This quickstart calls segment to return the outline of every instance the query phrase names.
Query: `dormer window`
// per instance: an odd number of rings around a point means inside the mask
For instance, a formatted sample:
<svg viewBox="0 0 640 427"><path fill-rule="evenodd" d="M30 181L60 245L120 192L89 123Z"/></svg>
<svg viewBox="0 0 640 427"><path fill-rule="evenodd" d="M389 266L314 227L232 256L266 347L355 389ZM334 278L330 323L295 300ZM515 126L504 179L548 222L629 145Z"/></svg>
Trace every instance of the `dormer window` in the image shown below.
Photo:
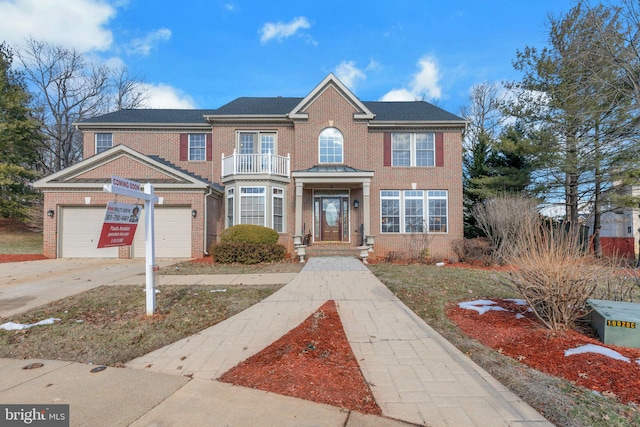
<svg viewBox="0 0 640 427"><path fill-rule="evenodd" d="M319 163L343 163L343 156L344 150L343 144L344 142L342 133L337 128L326 128L319 134Z"/></svg>

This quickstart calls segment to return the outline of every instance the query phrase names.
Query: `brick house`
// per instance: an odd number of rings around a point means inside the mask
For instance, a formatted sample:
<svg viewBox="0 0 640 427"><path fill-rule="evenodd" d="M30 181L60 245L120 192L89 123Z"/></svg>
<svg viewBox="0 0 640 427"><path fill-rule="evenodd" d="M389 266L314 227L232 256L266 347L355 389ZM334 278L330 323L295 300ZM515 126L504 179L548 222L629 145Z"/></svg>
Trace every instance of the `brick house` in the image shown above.
<svg viewBox="0 0 640 427"><path fill-rule="evenodd" d="M393 255L404 257L430 255L436 258L454 258L452 243L463 236L462 193L462 136L466 121L426 102L362 102L331 73L303 98L239 98L215 110L121 110L77 123L84 137L84 161L37 181L36 186L45 193L44 254L49 257L135 257L144 256L144 233L138 231L132 247L101 249L95 248L107 201L116 198L102 189L113 175L153 185L160 202L156 206L156 257L201 257L226 227L242 223L260 224L275 229L291 257L295 255L294 242L309 237L308 253L326 251L357 254L356 247L372 242L371 258Z"/></svg>

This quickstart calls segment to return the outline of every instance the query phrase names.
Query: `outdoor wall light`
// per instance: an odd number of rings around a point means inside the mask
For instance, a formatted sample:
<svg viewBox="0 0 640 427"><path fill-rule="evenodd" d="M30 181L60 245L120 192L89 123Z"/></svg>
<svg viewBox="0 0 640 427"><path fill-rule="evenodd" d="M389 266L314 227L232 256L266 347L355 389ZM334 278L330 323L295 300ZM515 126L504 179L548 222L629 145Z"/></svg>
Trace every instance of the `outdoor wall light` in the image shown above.
<svg viewBox="0 0 640 427"><path fill-rule="evenodd" d="M54 215L54 210L51 209L47 211L47 216L52 218Z"/></svg>
<svg viewBox="0 0 640 427"><path fill-rule="evenodd" d="M353 205L355 209L358 209L359 207L359 202L356 198L356 200L354 200Z"/></svg>
<svg viewBox="0 0 640 427"><path fill-rule="evenodd" d="M197 214L197 212L195 209L191 211L191 214L193 218L196 218Z"/></svg>

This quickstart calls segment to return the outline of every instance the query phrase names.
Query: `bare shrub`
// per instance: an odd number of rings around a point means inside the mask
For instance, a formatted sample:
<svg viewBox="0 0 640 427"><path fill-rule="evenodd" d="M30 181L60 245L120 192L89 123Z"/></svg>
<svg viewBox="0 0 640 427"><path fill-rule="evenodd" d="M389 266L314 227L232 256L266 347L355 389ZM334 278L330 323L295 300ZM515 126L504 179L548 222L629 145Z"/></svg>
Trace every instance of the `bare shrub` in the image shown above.
<svg viewBox="0 0 640 427"><path fill-rule="evenodd" d="M477 225L485 234L491 243L493 263L502 264L506 263L508 258L518 251L517 242L521 227L531 227L539 222L539 214L537 208L537 203L534 199L511 195L500 195L488 200L483 204L478 204L472 208L472 214L477 221Z"/></svg>
<svg viewBox="0 0 640 427"><path fill-rule="evenodd" d="M611 275L612 269L600 261L588 255L580 244L578 233L561 229L554 224L539 224L529 225L520 228L516 241L517 250L508 258L509 262L516 266L516 270L506 273L502 273L499 280L517 291L527 302L535 314L548 329L555 330L565 330L571 328L576 320L585 314L586 300L592 296L597 285Z"/></svg>
<svg viewBox="0 0 640 427"><path fill-rule="evenodd" d="M433 239L433 235L428 232L427 226L423 226L421 231L412 233L409 242L409 260L423 262L432 259L431 246Z"/></svg>
<svg viewBox="0 0 640 427"><path fill-rule="evenodd" d="M453 242L453 250L456 254L461 262L471 263L478 262L478 261L485 265L491 265L492 261L492 253L490 244L486 238L475 238L473 239L460 239Z"/></svg>
<svg viewBox="0 0 640 427"><path fill-rule="evenodd" d="M630 268L626 265L628 261L622 258L613 257L608 259L603 257L602 261L610 268L611 273L602 279L594 291L593 298L612 301L634 302L638 297L640 293L640 274L637 269Z"/></svg>

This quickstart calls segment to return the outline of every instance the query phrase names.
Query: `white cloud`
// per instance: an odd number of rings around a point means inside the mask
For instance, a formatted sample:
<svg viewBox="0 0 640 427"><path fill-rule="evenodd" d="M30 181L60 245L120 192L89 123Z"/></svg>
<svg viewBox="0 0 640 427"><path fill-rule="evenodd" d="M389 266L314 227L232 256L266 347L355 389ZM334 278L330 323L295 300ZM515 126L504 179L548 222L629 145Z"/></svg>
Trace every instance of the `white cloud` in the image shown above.
<svg viewBox="0 0 640 427"><path fill-rule="evenodd" d="M105 1L93 0L0 0L0 14L2 21L0 28L0 39L5 41L13 47L24 43L25 39L32 37L37 40L49 42L69 48L74 48L80 52L95 50L101 51L109 48L113 40L113 35L106 27L108 23L116 14L116 9Z"/></svg>
<svg viewBox="0 0 640 427"><path fill-rule="evenodd" d="M148 56L158 43L169 40L172 35L172 31L166 28L162 28L147 34L144 38L140 38L132 40L127 48L127 53L132 54L136 54L144 56Z"/></svg>
<svg viewBox="0 0 640 427"><path fill-rule="evenodd" d="M292 36L301 29L306 29L310 28L310 24L306 17L298 17L287 23L280 22L274 23L269 22L263 25L259 32L261 36L260 39L261 43L266 43L273 39L275 39L280 42L284 39Z"/></svg>
<svg viewBox="0 0 640 427"><path fill-rule="evenodd" d="M353 91L357 83L366 79L366 74L360 69L356 67L354 61L343 61L337 66L336 71L336 75L340 81Z"/></svg>
<svg viewBox="0 0 640 427"><path fill-rule="evenodd" d="M155 108L160 109L164 108L179 109L191 109L196 108L193 98L175 88L165 84L143 84L144 88L148 91L149 96L145 103L146 108Z"/></svg>
<svg viewBox="0 0 640 427"><path fill-rule="evenodd" d="M419 70L413 77L411 82L408 88L393 89L384 95L381 99L383 101L414 101L423 98L430 100L439 99L442 94L441 88L439 82L439 71L437 61L432 56L424 56L417 63Z"/></svg>

